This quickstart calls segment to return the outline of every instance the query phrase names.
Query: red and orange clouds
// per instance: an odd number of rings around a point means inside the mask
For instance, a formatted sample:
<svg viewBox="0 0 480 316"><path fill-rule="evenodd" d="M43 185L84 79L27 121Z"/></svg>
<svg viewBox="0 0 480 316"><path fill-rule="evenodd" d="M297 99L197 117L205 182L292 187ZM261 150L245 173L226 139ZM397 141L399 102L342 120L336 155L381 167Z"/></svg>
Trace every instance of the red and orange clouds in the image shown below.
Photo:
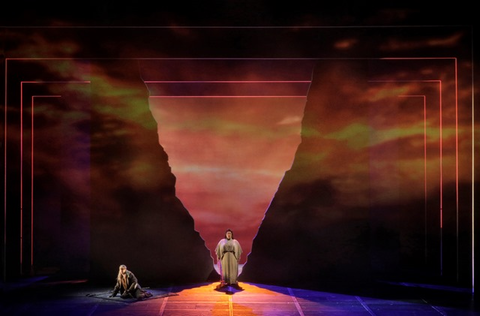
<svg viewBox="0 0 480 316"><path fill-rule="evenodd" d="M158 125L159 141L169 156L169 163L176 178L176 194L195 220L195 226L212 252L227 228L232 229L244 250L243 263L251 249L251 245L270 203L273 198L284 175L292 165L296 150L301 141L300 132L311 68L303 66L304 73L299 76L297 69L292 76L288 76L289 69L266 67L261 63L244 61L241 67L232 62L231 68L227 61L220 61L221 67L210 74L209 80L205 80L205 72L191 72L186 81L146 80L151 92L150 107ZM187 80L200 77L204 80ZM152 69L147 73L152 76Z"/></svg>

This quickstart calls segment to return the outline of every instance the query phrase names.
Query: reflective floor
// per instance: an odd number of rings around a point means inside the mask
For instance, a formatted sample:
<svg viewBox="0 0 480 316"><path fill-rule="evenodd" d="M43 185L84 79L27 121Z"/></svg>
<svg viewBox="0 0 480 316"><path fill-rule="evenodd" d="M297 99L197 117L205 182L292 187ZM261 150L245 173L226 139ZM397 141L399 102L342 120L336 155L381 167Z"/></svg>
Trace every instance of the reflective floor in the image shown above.
<svg viewBox="0 0 480 316"><path fill-rule="evenodd" d="M327 291L322 291L240 282L240 289L228 287L216 289L218 282L159 288L146 288L154 295L150 298L145 300L109 298L111 288L92 285L86 280L48 282L44 281L4 284L0 311L0 315L161 315L167 316L214 315L270 315L274 316L291 315L386 315L390 316L401 315L480 315L480 311L472 298L472 293L460 289L437 288L408 284L397 285L393 284L373 288Z"/></svg>

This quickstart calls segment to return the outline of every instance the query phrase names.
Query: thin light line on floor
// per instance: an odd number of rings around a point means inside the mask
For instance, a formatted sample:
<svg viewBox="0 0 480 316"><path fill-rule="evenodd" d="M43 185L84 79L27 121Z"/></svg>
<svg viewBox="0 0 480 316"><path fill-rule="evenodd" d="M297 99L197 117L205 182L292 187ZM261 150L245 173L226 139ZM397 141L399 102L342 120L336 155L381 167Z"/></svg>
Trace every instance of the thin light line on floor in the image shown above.
<svg viewBox="0 0 480 316"><path fill-rule="evenodd" d="M448 314L444 312L435 306L430 304L424 299L422 297L422 301L423 301L431 307L440 314L440 315L445 316Z"/></svg>
<svg viewBox="0 0 480 316"><path fill-rule="evenodd" d="M355 296L355 297L360 303L364 308L365 309L370 313L370 315L374 316L376 315L368 306L359 296Z"/></svg>
<svg viewBox="0 0 480 316"><path fill-rule="evenodd" d="M163 300L162 304L159 311L159 316L162 316L164 313L164 311L166 307L166 305L168 301L168 296L166 296ZM168 288L168 293L171 293L172 291L172 287Z"/></svg>
<svg viewBox="0 0 480 316"><path fill-rule="evenodd" d="M229 295L229 316L233 316L233 306L232 297L233 296Z"/></svg>
<svg viewBox="0 0 480 316"><path fill-rule="evenodd" d="M94 314L97 309L99 304L98 303L94 305L92 309L88 315L90 316Z"/></svg>
<svg viewBox="0 0 480 316"><path fill-rule="evenodd" d="M291 288L288 288L289 295L290 295L296 307L297 311L298 311L300 316L304 316L303 310L302 310L300 305L298 301Z"/></svg>

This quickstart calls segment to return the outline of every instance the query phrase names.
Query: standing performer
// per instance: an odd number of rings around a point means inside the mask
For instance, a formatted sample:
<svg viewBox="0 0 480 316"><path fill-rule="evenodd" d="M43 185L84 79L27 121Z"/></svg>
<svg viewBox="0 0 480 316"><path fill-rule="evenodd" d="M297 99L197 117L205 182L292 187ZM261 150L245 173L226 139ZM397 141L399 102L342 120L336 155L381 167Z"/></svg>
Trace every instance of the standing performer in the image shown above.
<svg viewBox="0 0 480 316"><path fill-rule="evenodd" d="M242 249L239 242L233 237L233 230L227 229L225 233L225 237L219 241L215 250L218 262L220 267L221 281L220 285L216 288L220 288L228 285L238 287L238 266L242 253Z"/></svg>
<svg viewBox="0 0 480 316"><path fill-rule="evenodd" d="M115 297L120 291L121 298L133 298L142 299L147 298L152 296L152 294L141 287L135 275L131 271L127 270L126 266L122 264L119 268L116 284L110 297Z"/></svg>

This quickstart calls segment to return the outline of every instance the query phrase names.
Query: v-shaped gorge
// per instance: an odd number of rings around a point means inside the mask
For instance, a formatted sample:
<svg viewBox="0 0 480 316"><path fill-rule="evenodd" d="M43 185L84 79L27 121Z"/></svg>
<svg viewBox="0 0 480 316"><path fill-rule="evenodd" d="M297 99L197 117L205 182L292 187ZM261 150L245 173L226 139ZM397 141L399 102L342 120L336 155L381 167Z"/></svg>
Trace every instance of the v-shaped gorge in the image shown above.
<svg viewBox="0 0 480 316"><path fill-rule="evenodd" d="M216 245L223 236L226 229L232 229L243 248L241 263L245 263L254 239L271 202L286 172L291 168L296 151L301 140L301 126L313 65L309 62L270 61L258 60L225 61L221 60L211 61L194 60L188 61L161 60L142 64L141 73L150 94L149 102L151 111L158 125L159 142L168 155L168 161L176 180L176 195L194 219L196 229L204 240L213 258Z"/></svg>

